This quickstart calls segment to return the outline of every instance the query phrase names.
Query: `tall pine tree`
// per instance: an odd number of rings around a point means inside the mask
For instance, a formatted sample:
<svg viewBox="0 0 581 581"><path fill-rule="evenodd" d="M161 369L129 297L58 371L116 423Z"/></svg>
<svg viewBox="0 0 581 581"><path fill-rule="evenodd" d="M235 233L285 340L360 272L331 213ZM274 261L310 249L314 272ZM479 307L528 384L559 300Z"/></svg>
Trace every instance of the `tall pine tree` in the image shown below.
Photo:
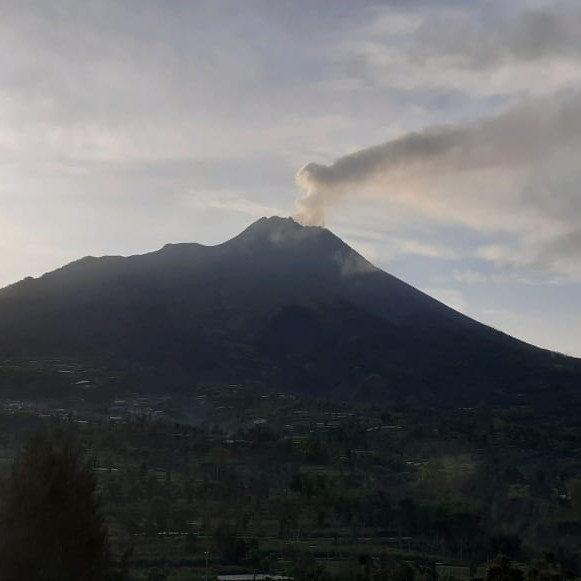
<svg viewBox="0 0 581 581"><path fill-rule="evenodd" d="M6 487L0 519L0 581L98 581L107 578L108 544L107 529L98 511L98 504L95 493L96 479L93 468L70 438L61 436L48 438L36 435L26 445L15 462L11 478Z"/></svg>

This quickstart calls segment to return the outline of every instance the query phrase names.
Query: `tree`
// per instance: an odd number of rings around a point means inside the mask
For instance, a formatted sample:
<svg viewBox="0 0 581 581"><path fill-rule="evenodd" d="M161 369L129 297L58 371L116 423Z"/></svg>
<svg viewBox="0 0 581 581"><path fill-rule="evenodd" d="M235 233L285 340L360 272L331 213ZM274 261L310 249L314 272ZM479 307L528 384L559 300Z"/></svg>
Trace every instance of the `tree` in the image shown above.
<svg viewBox="0 0 581 581"><path fill-rule="evenodd" d="M7 486L0 519L0 580L5 581L21 581L33 579L45 581L94 581L106 579L106 567L108 559L108 538L107 529L99 513L97 500L95 495L96 479L92 466L71 439L60 434L47 438L37 433L24 447L14 464L10 481Z"/></svg>
<svg viewBox="0 0 581 581"><path fill-rule="evenodd" d="M299 553L294 565L293 578L299 581L330 581L330 576L325 567L316 562L312 555L305 553Z"/></svg>
<svg viewBox="0 0 581 581"><path fill-rule="evenodd" d="M221 522L213 532L213 549L226 563L240 563L246 558L249 548L247 542L238 537L237 533L231 525L226 522Z"/></svg>
<svg viewBox="0 0 581 581"><path fill-rule="evenodd" d="M486 581L522 581L524 576L521 570L513 566L511 560L505 555L500 554L495 557L493 562L487 570Z"/></svg>

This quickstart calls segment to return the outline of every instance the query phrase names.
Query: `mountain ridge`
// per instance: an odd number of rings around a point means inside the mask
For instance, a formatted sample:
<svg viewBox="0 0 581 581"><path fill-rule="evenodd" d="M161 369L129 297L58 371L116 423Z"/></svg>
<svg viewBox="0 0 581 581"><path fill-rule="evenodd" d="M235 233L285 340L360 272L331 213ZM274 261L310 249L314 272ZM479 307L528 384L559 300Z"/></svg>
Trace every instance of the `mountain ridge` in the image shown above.
<svg viewBox="0 0 581 581"><path fill-rule="evenodd" d="M326 228L301 226L290 218L270 217L256 221L232 239L212 247L193 243L168 244L154 252L130 256L85 257L35 279L27 279L0 290L0 351L5 357L50 355L127 360L154 367L175 370L181 384L212 381L257 384L324 397L386 401L401 401L412 396L430 403L491 401L505 396L512 400L525 389L541 392L549 385L559 385L572 394L580 383L581 360L555 355L470 319L371 264Z"/></svg>

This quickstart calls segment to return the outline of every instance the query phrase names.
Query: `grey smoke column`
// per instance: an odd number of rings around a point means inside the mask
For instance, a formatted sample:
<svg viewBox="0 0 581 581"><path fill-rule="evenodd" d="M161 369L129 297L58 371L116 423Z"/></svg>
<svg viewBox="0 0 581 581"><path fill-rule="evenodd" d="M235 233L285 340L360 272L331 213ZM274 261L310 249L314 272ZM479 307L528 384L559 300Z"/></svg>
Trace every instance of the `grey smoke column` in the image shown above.
<svg viewBox="0 0 581 581"><path fill-rule="evenodd" d="M400 185L408 179L458 175L470 171L488 168L497 168L502 171L531 170L560 154L568 154L572 149L581 147L581 97L576 93L565 97L525 102L499 115L460 125L435 126L420 132L414 132L380 145L360 150L340 158L328 166L312 163L307 164L296 174L296 183L304 193L296 202L298 212L294 219L304 224L323 225L326 206L344 196L357 197L366 186L373 185L376 194L387 196L393 190L395 178Z"/></svg>
<svg viewBox="0 0 581 581"><path fill-rule="evenodd" d="M296 218L302 223L308 225L324 225L325 204L345 194L347 189L354 189L359 185L385 177L392 171L438 158L454 153L459 154L462 147L467 146L468 133L464 128L442 127L429 129L421 133L413 133L381 145L364 149L343 157L328 166L312 163L307 164L297 173L296 184L306 193L296 201L298 211Z"/></svg>

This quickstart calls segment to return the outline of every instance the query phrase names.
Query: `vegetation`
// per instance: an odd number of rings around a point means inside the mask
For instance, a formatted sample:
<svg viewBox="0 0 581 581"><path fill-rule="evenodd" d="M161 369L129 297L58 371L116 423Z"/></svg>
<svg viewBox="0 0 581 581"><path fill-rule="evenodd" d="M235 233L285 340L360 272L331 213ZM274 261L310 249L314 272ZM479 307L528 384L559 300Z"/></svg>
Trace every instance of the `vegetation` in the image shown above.
<svg viewBox="0 0 581 581"><path fill-rule="evenodd" d="M236 386L216 386L194 393L191 400L206 410L208 422L194 425L168 420L172 409L165 409L165 420L154 415L111 416L95 412L51 414L9 410L0 415L0 465L5 467L3 526L8 533L1 550L12 557L3 566L13 566L24 548L37 564L53 552L57 537L50 516L31 519L42 503L58 507L63 523L56 528L77 544L58 541L65 549L59 567L74 574L46 578L96 579L113 573L108 565L108 545L114 562L129 558L130 575L136 579L190 579L218 573L259 571L290 575L298 579L427 579L450 576L435 565L441 563L457 567L452 576L515 579L521 574L532 580L581 575L579 490L581 423L568 417L544 416L523 408L420 410L409 407L334 404L275 393L255 392ZM35 441L24 446L26 435L42 427L64 429L95 459L92 466L67 440ZM7 470L17 456L12 474ZM507 558L493 561L500 552Z"/></svg>
<svg viewBox="0 0 581 581"><path fill-rule="evenodd" d="M61 435L58 439L47 439L45 435L38 434L26 444L16 461L5 491L0 524L2 534L0 542L0 579L14 581L40 579L48 581L75 581L80 580L95 581L105 579L107 573L108 547L107 530L99 514L95 495L96 479L91 466L85 462L80 452L69 439Z"/></svg>

